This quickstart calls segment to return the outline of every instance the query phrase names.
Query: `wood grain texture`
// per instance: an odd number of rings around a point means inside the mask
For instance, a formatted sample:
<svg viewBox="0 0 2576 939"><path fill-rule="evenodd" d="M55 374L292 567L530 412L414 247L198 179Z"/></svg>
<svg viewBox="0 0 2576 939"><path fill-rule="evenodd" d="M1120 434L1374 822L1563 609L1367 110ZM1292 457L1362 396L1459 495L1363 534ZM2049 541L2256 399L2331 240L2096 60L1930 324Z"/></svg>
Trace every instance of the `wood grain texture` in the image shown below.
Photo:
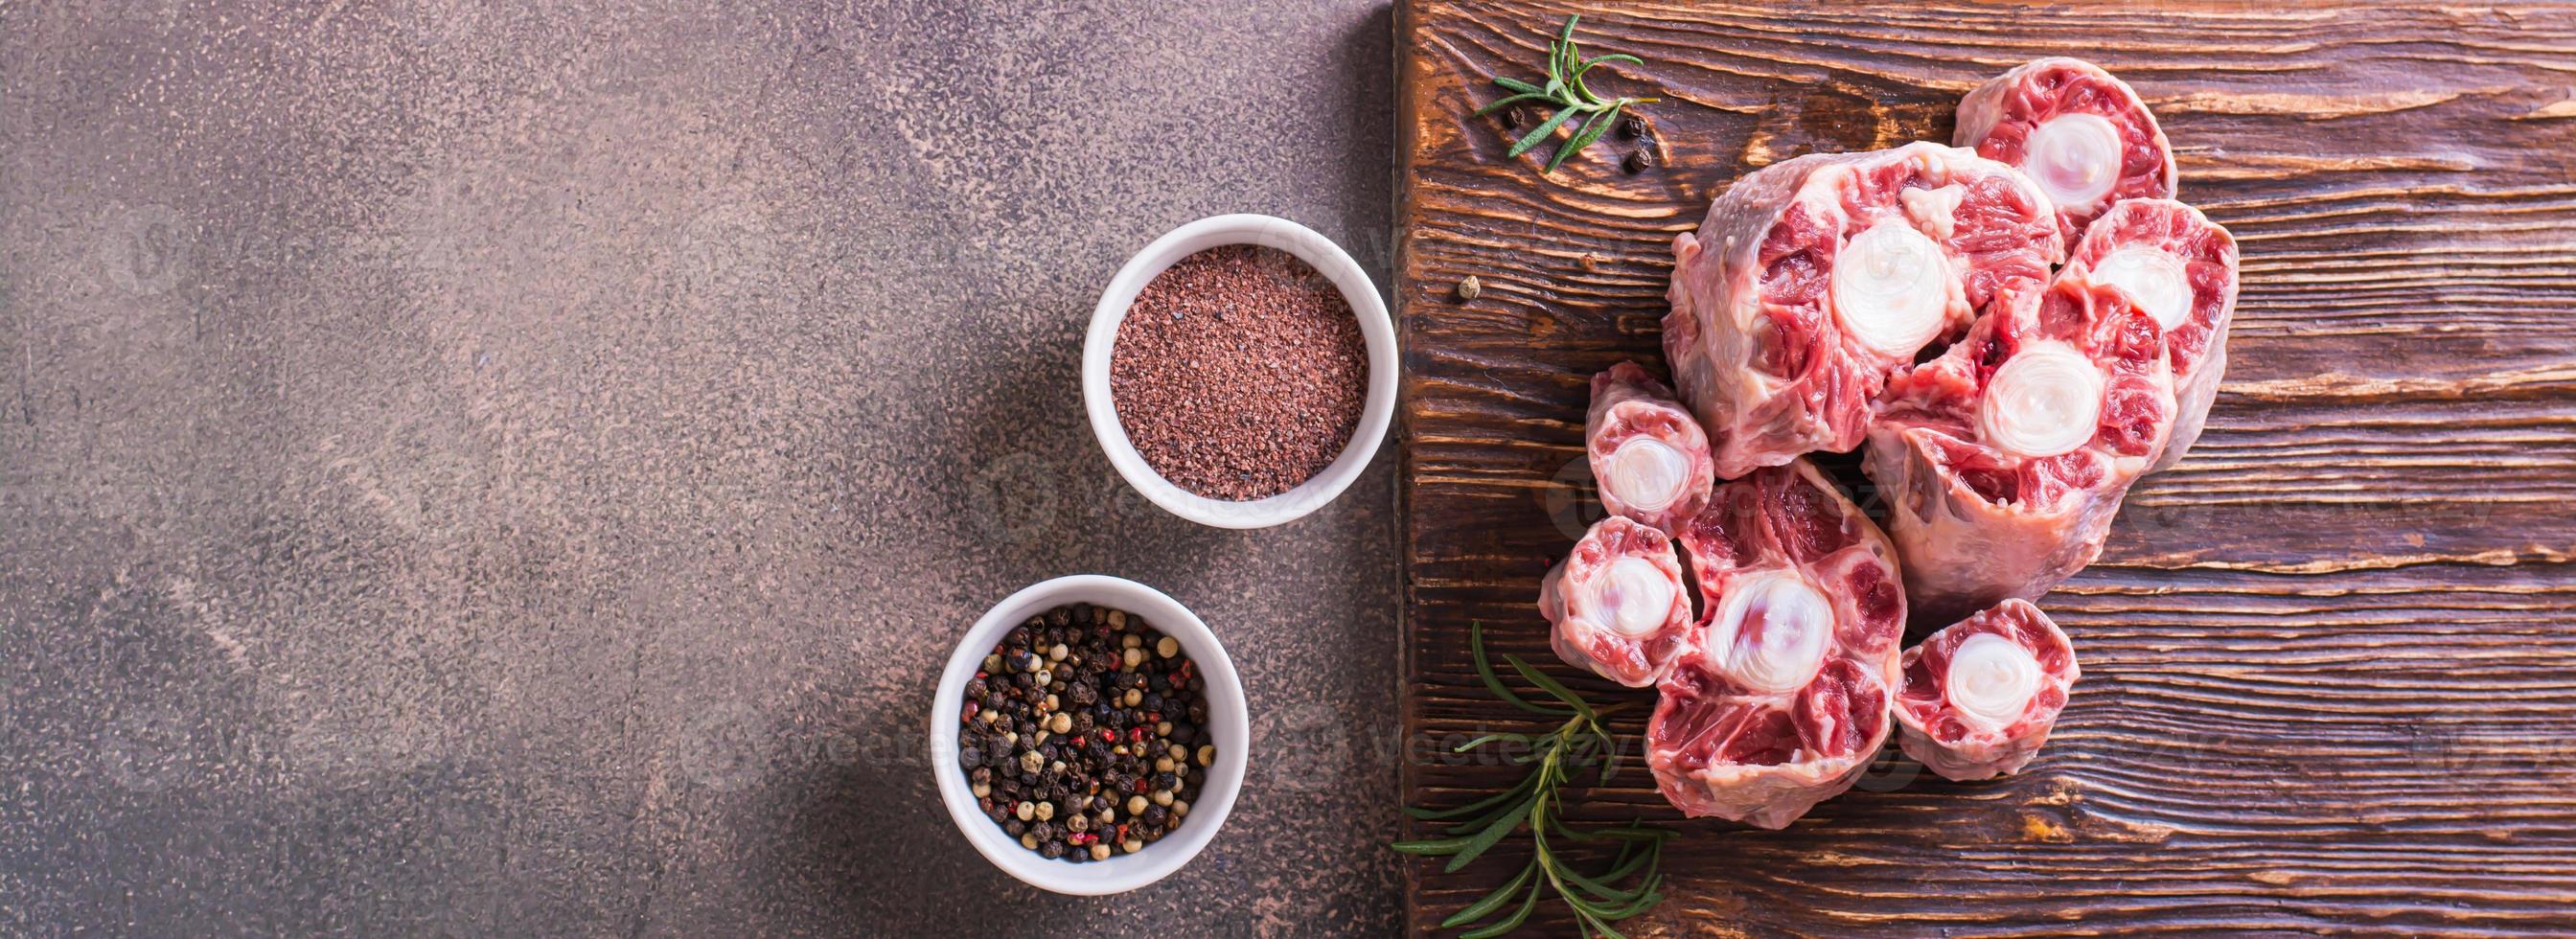
<svg viewBox="0 0 2576 939"><path fill-rule="evenodd" d="M1862 4L1572 7L1515 0L1398 3L1400 232L1396 299L1407 346L1404 419L1408 578L1405 798L1449 805L1512 779L1514 770L1444 755L1444 743L1516 720L1477 689L1464 637L1481 619L1497 649L1553 664L1533 602L1538 578L1593 516L1579 450L1588 375L1624 357L1656 359L1670 242L1739 174L1799 154L1947 138L1957 95L2015 63L2060 52L2095 59L2138 86L2177 146L2184 197L2236 232L2246 258L2228 378L2197 450L2134 491L2101 562L2042 602L2076 640L2086 673L2050 747L2024 774L1989 784L1945 784L1890 752L1859 787L1782 833L1677 819L1638 770L1581 800L1591 818L1642 816L1686 828L1667 856L1674 896L1630 934L2197 932L2234 929L2390 933L2576 931L2576 402L2576 7L2387 7L2359 2L2050 7ZM1623 174L1614 140L1542 178L1536 154L1509 160L1499 120L1471 117L1497 74L1527 77L1555 24L1579 10L1586 51L1644 55L1609 85L1661 89L1668 101L1649 109L1663 168ZM1427 860L1409 868L1410 924L1423 931L1515 869L1499 857L1452 876ZM1472 303L1449 292L1470 273L1484 286Z"/></svg>

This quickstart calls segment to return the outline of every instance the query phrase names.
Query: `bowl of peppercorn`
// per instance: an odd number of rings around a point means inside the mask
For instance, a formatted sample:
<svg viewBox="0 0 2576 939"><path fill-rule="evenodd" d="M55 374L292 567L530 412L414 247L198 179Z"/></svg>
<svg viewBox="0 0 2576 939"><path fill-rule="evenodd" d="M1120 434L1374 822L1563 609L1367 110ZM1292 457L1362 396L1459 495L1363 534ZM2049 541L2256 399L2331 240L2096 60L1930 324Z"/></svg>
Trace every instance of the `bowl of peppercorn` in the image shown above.
<svg viewBox="0 0 2576 939"><path fill-rule="evenodd" d="M976 851L1012 876L1044 890L1073 895L1113 895L1151 884L1185 865L1209 843L1229 813L1245 774L1249 729L1241 681L1214 633L1184 606L1156 589L1117 577L1075 574L1029 586L997 604L968 630L943 671L931 719L932 767L943 804Z"/></svg>
<svg viewBox="0 0 2576 939"><path fill-rule="evenodd" d="M1105 288L1087 329L1081 371L1086 413L1094 435L1115 471L1147 500L1183 518L1219 528L1250 529L1279 525L1304 516L1333 501L1364 472L1388 432L1398 391L1397 339L1385 304L1365 270L1333 240L1291 220L1256 213L1201 218L1162 235L1126 262Z"/></svg>

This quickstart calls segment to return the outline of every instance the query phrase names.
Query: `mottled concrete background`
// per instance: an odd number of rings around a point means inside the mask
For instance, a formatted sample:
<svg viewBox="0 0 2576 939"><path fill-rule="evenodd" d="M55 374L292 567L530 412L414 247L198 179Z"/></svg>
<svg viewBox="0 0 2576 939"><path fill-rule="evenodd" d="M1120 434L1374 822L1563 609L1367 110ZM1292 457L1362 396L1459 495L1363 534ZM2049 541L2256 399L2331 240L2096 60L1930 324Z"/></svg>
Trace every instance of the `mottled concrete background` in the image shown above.
<svg viewBox="0 0 2576 939"><path fill-rule="evenodd" d="M1084 317L1116 265L1161 230L1203 214L1255 209L1304 220L1386 271L1391 121L1387 12L1366 1L1305 5L880 0L849 8L415 2L205 5L133 0L0 1L0 934L855 934L1383 934L1396 926L1392 736L1397 575L1390 452L1341 502L1290 528L1249 534L1193 529L1125 492L1087 437L1074 370ZM1235 650L1255 708L1255 771L1221 839L1180 876L1123 898L1063 899L1018 886L970 852L936 804L921 741L935 670L977 612L1027 582L1080 570L1135 576L1196 607Z"/></svg>

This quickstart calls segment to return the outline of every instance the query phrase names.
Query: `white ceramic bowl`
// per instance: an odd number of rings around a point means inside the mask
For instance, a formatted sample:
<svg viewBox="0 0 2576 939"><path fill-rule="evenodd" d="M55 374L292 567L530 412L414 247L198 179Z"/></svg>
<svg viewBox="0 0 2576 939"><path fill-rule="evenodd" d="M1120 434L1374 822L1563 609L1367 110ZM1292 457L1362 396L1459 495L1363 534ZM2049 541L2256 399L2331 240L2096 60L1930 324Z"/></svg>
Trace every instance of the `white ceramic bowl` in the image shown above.
<svg viewBox="0 0 2576 939"><path fill-rule="evenodd" d="M1386 434L1396 398L1398 373L1396 336L1385 305L1369 277L1346 252L1327 238L1293 221L1256 213L1212 216L1182 226L1156 239L1122 266L1101 297L1086 336L1081 378L1090 425L1111 463L1129 484L1157 505L1186 519L1219 528L1250 529L1282 524L1308 514L1340 495L1368 465ZM1118 330L1139 291L1171 264L1198 251L1229 244L1251 244L1287 250L1327 277L1347 300L1356 317L1365 343L1369 378L1359 426L1338 457L1322 471L1290 491L1269 498L1242 502L1214 499L1194 494L1163 478L1136 451L1117 415L1110 387L1110 364Z"/></svg>
<svg viewBox="0 0 2576 939"><path fill-rule="evenodd" d="M1160 591L1126 579L1101 575L1073 575L1045 581L1020 590L989 610L963 637L941 676L931 717L931 766L943 803L956 825L982 855L1009 874L1042 889L1069 895L1102 895L1120 893L1148 885L1181 868L1208 844L1225 822L1244 779L1249 738L1247 707L1239 676L1214 633L1188 609ZM985 656L1012 628L1056 606L1085 602L1142 616L1150 627L1177 639L1205 681L1209 731L1219 752L1215 764L1200 771L1207 774L1188 815L1175 832L1133 854L1117 855L1106 861L1077 863L1047 859L1021 845L981 811L957 759L964 685L978 671Z"/></svg>

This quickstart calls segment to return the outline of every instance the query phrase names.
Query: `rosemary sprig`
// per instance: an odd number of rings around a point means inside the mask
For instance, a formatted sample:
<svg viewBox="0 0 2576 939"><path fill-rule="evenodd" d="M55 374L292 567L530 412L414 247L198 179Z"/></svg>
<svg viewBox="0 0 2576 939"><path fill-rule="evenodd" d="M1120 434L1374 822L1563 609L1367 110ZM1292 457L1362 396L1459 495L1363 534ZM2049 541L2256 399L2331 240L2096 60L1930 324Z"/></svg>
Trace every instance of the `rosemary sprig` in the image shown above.
<svg viewBox="0 0 2576 939"><path fill-rule="evenodd" d="M1673 830L1635 824L1574 829L1562 818L1560 790L1579 772L1599 765L1598 781L1606 785L1618 768L1618 749L1601 718L1626 706L1595 707L1557 681L1507 653L1502 658L1518 675L1558 703L1533 702L1504 684L1484 650L1480 623L1471 628L1471 655L1488 690L1514 708L1563 722L1547 734L1490 732L1453 748L1455 753L1503 742L1529 748L1511 760L1536 766L1515 785L1496 795L1447 809L1404 808L1408 816L1427 821L1458 820L1441 829L1444 837L1395 842L1392 849L1409 854L1451 857L1444 870L1456 872L1521 829L1530 832L1532 857L1511 880L1442 921L1441 928L1470 928L1461 939L1486 939L1515 930L1526 922L1546 891L1571 907L1583 936L1622 937L1610 924L1645 911L1661 900L1660 851ZM1599 874L1584 874L1550 841L1551 836L1568 841L1619 841L1617 854Z"/></svg>
<svg viewBox="0 0 2576 939"><path fill-rule="evenodd" d="M1474 112L1479 116L1525 102L1540 102L1542 106L1555 108L1553 115L1516 141L1506 155L1515 158L1537 146L1541 141L1577 115L1587 115L1546 164L1546 172L1553 172L1569 157L1596 142L1615 124L1621 113L1630 106L1654 102L1659 98L1620 97L1606 100L1590 91L1583 78L1590 69L1605 62L1619 61L1643 66L1643 61L1634 55L1614 54L1583 60L1572 35L1580 15L1570 15L1558 37L1551 44L1545 84L1497 76L1493 83L1513 93Z"/></svg>

